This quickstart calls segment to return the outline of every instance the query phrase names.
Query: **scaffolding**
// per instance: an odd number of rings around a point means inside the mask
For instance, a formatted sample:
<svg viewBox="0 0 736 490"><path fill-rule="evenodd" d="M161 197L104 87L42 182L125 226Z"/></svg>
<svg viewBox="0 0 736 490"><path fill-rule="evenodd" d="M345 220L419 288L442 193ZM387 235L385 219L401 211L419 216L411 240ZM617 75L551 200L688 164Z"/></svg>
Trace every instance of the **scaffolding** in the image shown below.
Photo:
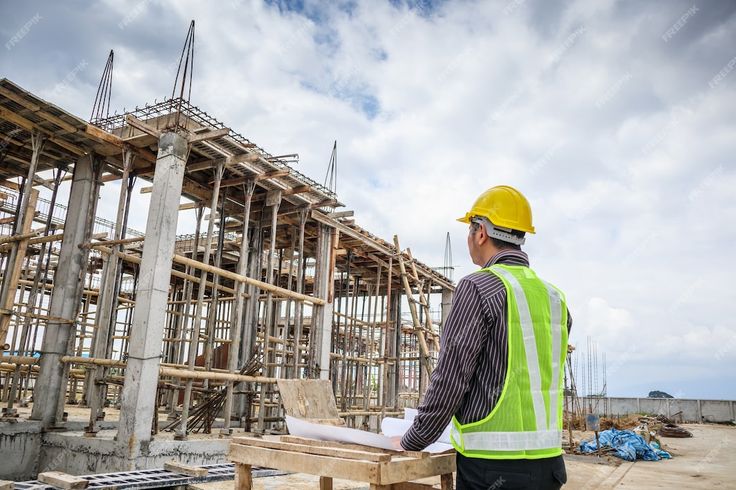
<svg viewBox="0 0 736 490"><path fill-rule="evenodd" d="M447 316L454 285L446 276L413 258L410 252L359 227L333 191L290 167L296 155L274 156L190 103L177 97L87 123L3 78L0 82L0 337L0 394L4 418L16 417L18 404L32 404L32 417L50 428L62 422L65 403L89 408L88 437L97 434L107 406L121 408L121 434L172 431L182 440L194 431L211 432L216 426L225 437L235 429L260 433L284 430L284 413L275 381L284 378L321 378L331 380L340 413L350 426L377 431L382 417L419 403L437 359L442 322ZM139 190L152 196L145 233L127 226L138 179L154 183ZM115 181L121 183L116 216L97 217L100 185ZM183 212L195 213L196 229L175 237L167 220ZM59 195L69 195L69 205L59 203ZM150 390L145 378L154 372ZM178 140L186 146L177 154Z"/></svg>

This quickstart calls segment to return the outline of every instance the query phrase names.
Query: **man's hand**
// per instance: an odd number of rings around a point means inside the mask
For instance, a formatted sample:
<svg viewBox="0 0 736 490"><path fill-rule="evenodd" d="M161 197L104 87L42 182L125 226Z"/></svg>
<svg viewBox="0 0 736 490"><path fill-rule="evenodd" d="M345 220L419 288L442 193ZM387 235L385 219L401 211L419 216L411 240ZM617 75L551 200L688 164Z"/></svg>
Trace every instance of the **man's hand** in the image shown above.
<svg viewBox="0 0 736 490"><path fill-rule="evenodd" d="M404 451L404 449L401 444L401 442L402 436L394 436L389 438L393 449L399 451Z"/></svg>

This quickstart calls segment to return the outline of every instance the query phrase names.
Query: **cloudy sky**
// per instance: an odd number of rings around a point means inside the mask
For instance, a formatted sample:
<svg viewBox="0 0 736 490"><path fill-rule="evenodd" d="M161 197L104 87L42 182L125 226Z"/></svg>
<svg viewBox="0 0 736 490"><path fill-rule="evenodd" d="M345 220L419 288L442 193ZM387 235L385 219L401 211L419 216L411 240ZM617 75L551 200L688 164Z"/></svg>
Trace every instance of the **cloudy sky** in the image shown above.
<svg viewBox="0 0 736 490"><path fill-rule="evenodd" d="M334 140L338 141L338 193L361 225L388 239L395 233L427 264L442 266L446 232L451 232L457 278L474 270L466 254L466 227L456 222L482 190L497 184L512 184L529 196L537 232L525 246L537 272L566 291L575 322L572 341L584 349L588 335L608 357L608 394L642 396L656 388L680 397L736 398L736 299L733 275L736 210L736 71L736 3L729 1L597 1L503 0L496 2L379 1L264 3L247 0L214 2L172 1L33 2L0 0L0 75L84 118L88 118L108 50L116 51L112 106L121 111L171 94L175 68L190 19L197 20L193 102L274 154L300 153L299 170L322 182ZM112 219L118 190L114 184L105 187L99 214ZM146 199L142 198L131 226L145 229ZM191 217L183 216L180 229L189 228Z"/></svg>

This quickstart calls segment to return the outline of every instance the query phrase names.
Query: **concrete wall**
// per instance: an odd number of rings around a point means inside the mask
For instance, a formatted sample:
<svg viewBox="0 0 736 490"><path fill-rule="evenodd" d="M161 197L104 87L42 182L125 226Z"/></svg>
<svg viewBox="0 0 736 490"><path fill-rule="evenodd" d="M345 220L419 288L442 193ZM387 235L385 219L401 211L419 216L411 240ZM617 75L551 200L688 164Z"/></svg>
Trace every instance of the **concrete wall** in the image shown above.
<svg viewBox="0 0 736 490"><path fill-rule="evenodd" d="M153 439L134 461L127 460L121 453L116 441L112 439L113 434L100 434L95 438L85 438L82 433L65 432L63 433L48 433L44 435L40 458L39 471L62 470L67 473L76 475L113 472L140 469L162 468L165 462L175 460L185 464L196 465L226 463L230 439L194 439L186 441L164 440Z"/></svg>
<svg viewBox="0 0 736 490"><path fill-rule="evenodd" d="M16 423L6 422L0 422L0 480L25 480L35 477L37 471L42 438L40 422L20 422Z"/></svg>
<svg viewBox="0 0 736 490"><path fill-rule="evenodd" d="M587 411L589 406L592 406L592 411L603 416L613 416L631 414L641 414L662 415L686 422L727 422L736 420L736 401L728 400L673 399L608 397L604 398L579 398L580 405Z"/></svg>
<svg viewBox="0 0 736 490"><path fill-rule="evenodd" d="M76 475L123 471L133 469L162 468L165 462L174 460L193 465L226 463L230 439L194 439L182 441L160 438L150 442L137 460L129 461L122 454L114 438L116 422L100 422L102 431L94 438L85 438L83 434L83 422L67 422L68 431L58 432L43 432L41 422L20 420L16 423L0 422L0 480L25 481L35 479L39 472L57 470Z"/></svg>

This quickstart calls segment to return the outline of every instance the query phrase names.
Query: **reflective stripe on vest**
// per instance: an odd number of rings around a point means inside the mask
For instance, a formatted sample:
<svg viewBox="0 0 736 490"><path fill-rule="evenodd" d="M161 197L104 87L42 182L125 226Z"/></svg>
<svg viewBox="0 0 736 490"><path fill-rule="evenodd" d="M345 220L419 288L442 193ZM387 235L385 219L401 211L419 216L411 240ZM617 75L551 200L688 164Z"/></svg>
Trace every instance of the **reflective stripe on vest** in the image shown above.
<svg viewBox="0 0 736 490"><path fill-rule="evenodd" d="M510 285L512 289L517 303L526 354L530 385L534 409L535 417L537 425L537 431L547 427L547 419L545 405L542 395L540 370L537 349L531 315L525 293L516 278L508 271L502 268L494 268L494 272L500 273Z"/></svg>
<svg viewBox="0 0 736 490"><path fill-rule="evenodd" d="M551 448L561 445L562 432L557 430L550 430L548 431L520 432L483 432L467 433L463 435L464 448L467 450L474 450L490 448L501 451L531 450Z"/></svg>
<svg viewBox="0 0 736 490"><path fill-rule="evenodd" d="M494 273L503 280L507 293L508 329L508 370L503 390L490 414L482 420L462 425L455 418L451 427L451 441L458 451L467 456L496 459L508 459L553 457L561 454L562 427L561 382L567 350L566 307L563 294L556 288L538 278L528 267L495 265L485 271ZM535 304L530 305L525 288L535 297ZM540 369L540 351L545 359L545 369ZM512 362L512 351L517 353ZM535 336L535 327L541 338Z"/></svg>

